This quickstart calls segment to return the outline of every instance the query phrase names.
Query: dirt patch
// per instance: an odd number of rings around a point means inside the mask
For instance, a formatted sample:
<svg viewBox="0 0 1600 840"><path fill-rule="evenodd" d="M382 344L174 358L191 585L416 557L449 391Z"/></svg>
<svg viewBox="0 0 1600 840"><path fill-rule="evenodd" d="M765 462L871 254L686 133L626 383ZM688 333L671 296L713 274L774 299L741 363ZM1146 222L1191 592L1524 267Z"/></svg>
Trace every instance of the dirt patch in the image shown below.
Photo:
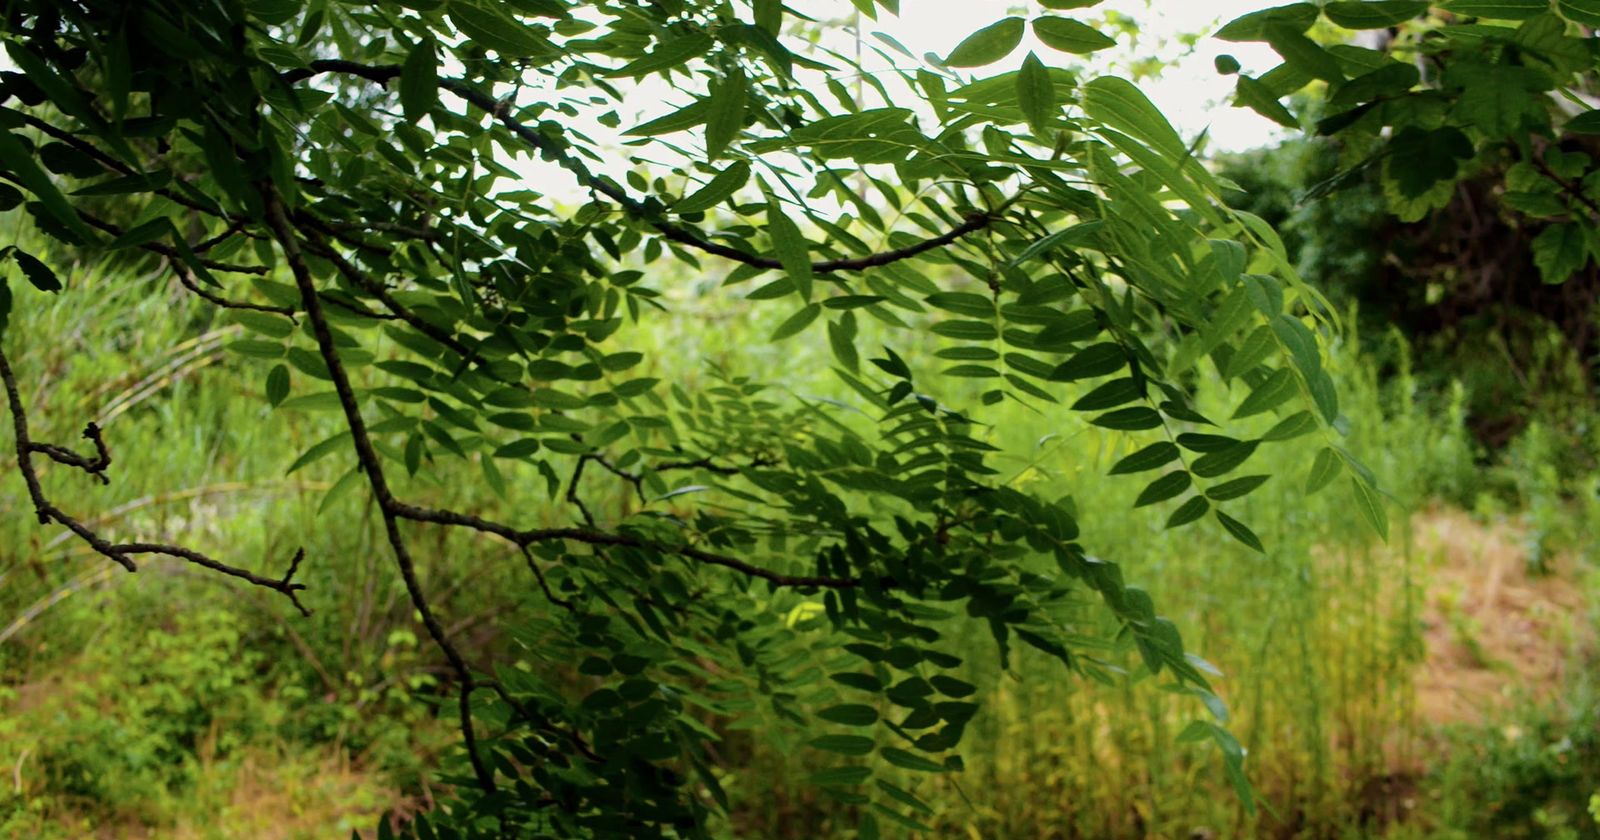
<svg viewBox="0 0 1600 840"><path fill-rule="evenodd" d="M1424 724L1485 723L1514 704L1553 702L1593 638L1581 570L1570 556L1559 556L1544 575L1529 575L1527 534L1514 524L1503 522L1486 524L1458 510L1431 510L1415 516L1412 522L1414 538L1425 563L1421 578L1427 582L1422 616L1426 654L1415 675L1416 715Z"/></svg>

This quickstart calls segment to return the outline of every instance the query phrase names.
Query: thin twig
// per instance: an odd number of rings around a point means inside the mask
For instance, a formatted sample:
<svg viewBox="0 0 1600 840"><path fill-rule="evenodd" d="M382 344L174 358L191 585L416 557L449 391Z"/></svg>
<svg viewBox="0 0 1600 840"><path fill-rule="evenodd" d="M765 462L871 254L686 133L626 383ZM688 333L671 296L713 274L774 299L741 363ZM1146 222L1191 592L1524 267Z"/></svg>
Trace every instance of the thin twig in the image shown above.
<svg viewBox="0 0 1600 840"><path fill-rule="evenodd" d="M185 265L180 261L170 261L170 266L181 284L192 293L221 308L254 311L283 315L293 320L297 311L292 307L250 303L245 301L237 301L224 298L209 291L199 284Z"/></svg>

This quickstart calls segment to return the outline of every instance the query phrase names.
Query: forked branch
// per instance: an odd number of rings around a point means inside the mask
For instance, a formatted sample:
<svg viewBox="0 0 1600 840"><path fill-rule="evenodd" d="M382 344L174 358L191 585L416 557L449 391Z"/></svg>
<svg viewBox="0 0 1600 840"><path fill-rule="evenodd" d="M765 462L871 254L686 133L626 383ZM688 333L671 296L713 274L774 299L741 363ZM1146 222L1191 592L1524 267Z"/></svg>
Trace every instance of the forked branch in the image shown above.
<svg viewBox="0 0 1600 840"><path fill-rule="evenodd" d="M293 581L303 558L303 549L296 553L282 578L270 578L214 559L200 552L180 546L148 542L113 543L54 504L44 492L32 458L37 454L88 473L109 484L104 472L112 461L100 428L93 423L88 424L83 435L93 443L97 454L91 458L59 445L33 441L30 435L25 409L14 373L4 353L0 348L0 374L13 422L14 443L18 464L39 521L44 525L54 523L66 528L99 553L131 572L138 571L133 555L154 554L174 557L282 594L305 616L311 613L297 597L304 585Z"/></svg>

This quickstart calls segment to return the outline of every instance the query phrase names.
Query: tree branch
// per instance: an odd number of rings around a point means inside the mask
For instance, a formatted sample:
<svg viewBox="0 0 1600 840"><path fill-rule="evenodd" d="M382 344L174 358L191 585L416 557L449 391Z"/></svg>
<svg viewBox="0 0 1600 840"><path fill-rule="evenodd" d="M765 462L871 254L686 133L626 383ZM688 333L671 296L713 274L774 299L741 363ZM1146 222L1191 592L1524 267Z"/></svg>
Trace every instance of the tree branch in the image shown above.
<svg viewBox="0 0 1600 840"><path fill-rule="evenodd" d="M294 321L297 311L294 307L257 304L244 301L237 301L224 298L207 290L197 281L182 260L169 260L169 265L181 284L192 293L221 308L254 311L283 315Z"/></svg>
<svg viewBox="0 0 1600 840"><path fill-rule="evenodd" d="M14 442L19 470L22 474L37 516L42 526L54 522L68 529L101 554L131 572L138 571L131 555L156 554L174 557L285 595L304 616L311 613L300 601L297 593L306 587L292 580L303 559L303 549L296 553L285 575L276 579L264 577L244 569L225 564L199 552L179 546L145 542L113 543L101 537L93 530L52 503L44 493L32 460L33 453L42 454L62 464L82 469L108 483L103 471L110 465L110 455L97 426L90 422L83 435L93 442L98 453L94 459L87 458L64 447L34 441L30 438L25 410L14 374L4 353L0 349L0 377L13 419Z"/></svg>
<svg viewBox="0 0 1600 840"><path fill-rule="evenodd" d="M398 526L397 504L389 487L378 455L371 442L356 396L332 335L315 283L296 234L276 189L268 182L257 186L264 203L267 224L283 251L301 295L303 305L345 416L359 463L366 476L384 521L385 531L409 597L435 644L445 656L460 683L458 702L459 721L469 760L480 786L489 794L498 791L493 775L478 752L469 699L475 684L471 670L435 615L417 577L413 559Z"/></svg>
<svg viewBox="0 0 1600 840"><path fill-rule="evenodd" d="M466 528L496 535L518 546L547 541L565 540L598 546L632 547L679 555L707 564L729 568L747 576L765 580L777 586L846 589L862 586L862 581L848 578L786 575L733 558L688 546L665 545L623 534L610 533L588 528L556 528L519 530L509 525L473 515L442 509L424 508L396 501L393 509L397 516L415 521ZM893 585L893 580L883 579L879 583L887 587Z"/></svg>

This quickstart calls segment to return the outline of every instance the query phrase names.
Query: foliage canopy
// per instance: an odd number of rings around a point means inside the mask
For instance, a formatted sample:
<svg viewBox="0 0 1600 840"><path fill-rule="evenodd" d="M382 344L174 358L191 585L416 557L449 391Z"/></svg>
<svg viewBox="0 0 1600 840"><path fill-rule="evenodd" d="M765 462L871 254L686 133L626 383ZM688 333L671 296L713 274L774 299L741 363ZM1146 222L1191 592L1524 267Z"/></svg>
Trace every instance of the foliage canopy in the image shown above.
<svg viewBox="0 0 1600 840"><path fill-rule="evenodd" d="M329 495L370 495L415 610L453 672L463 741L456 802L412 826L419 836L704 836L709 811L727 807L711 750L720 726L759 704L790 723L829 764L813 781L860 812L863 837L884 820L915 826L922 802L873 773L882 764L933 774L960 770L960 738L983 698L948 672L961 663L940 643L972 622L989 630L1003 659L1017 642L1048 652L1077 674L1113 680L1126 650L1210 710L1183 738L1213 741L1247 804L1243 757L1205 672L1146 592L1125 582L1112 548L1092 545L1094 505L1033 494L996 467L984 410L1007 400L1131 435L1139 446L1110 470L1144 484L1137 504L1169 507L1168 527L1218 527L1255 552L1265 548L1235 505L1270 477L1246 469L1261 445L1304 447L1308 493L1337 483L1380 533L1385 506L1370 474L1340 446L1343 423L1323 352L1334 314L1296 274L1271 227L1222 201L1226 186L1131 81L1084 75L1075 58L1115 43L1086 19L1092 0L1047 1L1048 14L1004 18L943 56L918 59L890 40L870 46L895 68L878 74L814 37L801 10L774 1L216 0L22 0L7 7L0 206L17 208L54 243L46 253L4 252L39 293L70 294L73 262L155 263L251 333L231 349L258 360L264 399L277 412L335 412L344 430L287 462L291 471L328 458L345 466ZM853 403L790 397L734 371L703 387L648 375L662 365L627 346L628 331L671 302L651 276L667 260L720 278L724 291L789 313L770 341L823 332ZM413 535L431 527L474 531L516 547L548 617L520 631L534 667L478 668L448 636L417 575ZM94 457L29 437L22 384L0 354L21 473L41 523L61 525L131 572L139 555L167 554L281 593L298 606L297 568L338 558L294 556L281 577L178 546L109 540L52 499L37 469L47 459L109 481L114 472L104 430L86 429ZM1419 84L1403 63L1322 47L1304 35L1320 10L1302 3L1231 23L1224 37L1267 39L1286 59L1281 75L1335 83L1351 131ZM1461 127L1407 123L1385 141L1400 196L1425 200L1476 147ZM472 512L410 501L444 459L471 461L504 504ZM1425 11L1425 3L1330 3L1320 11L1342 26L1396 24ZM584 472L608 474L637 492L637 511L607 520L583 502ZM1509 134L1532 112L1496 98L1445 115ZM1232 416L1205 416L1189 397L1199 375L1237 384ZM579 182L592 200L569 209L528 187L526 171ZM1118 619L1115 638L1096 638L1063 616L1088 597ZM1271 115L1288 82L1240 77L1240 97ZM983 70L1016 51L1029 32L1044 46L1009 73ZM813 652L800 630L830 628L824 668L799 666ZM622 131L620 151L574 127L580 115ZM1462 93L1514 76L1457 68ZM667 103L637 126L620 116L642 100ZM0 285L0 318L24 290ZM908 348L938 343L933 366ZM1523 94L1545 81L1521 74Z"/></svg>

